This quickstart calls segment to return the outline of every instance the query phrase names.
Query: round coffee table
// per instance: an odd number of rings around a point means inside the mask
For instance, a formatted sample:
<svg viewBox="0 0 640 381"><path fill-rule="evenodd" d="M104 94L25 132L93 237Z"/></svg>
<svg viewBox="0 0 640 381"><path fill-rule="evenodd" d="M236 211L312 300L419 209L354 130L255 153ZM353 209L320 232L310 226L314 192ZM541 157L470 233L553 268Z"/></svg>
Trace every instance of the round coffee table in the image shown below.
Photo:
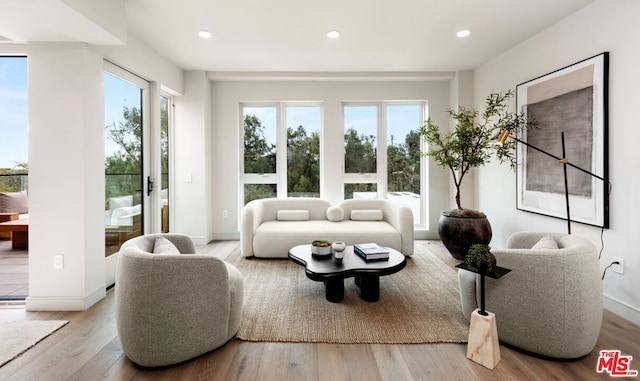
<svg viewBox="0 0 640 381"><path fill-rule="evenodd" d="M333 255L319 256L312 254L310 244L296 246L290 249L288 256L295 262L306 267L306 276L311 280L324 282L326 299L331 302L341 302L344 297L344 278L355 277L355 283L360 287L360 299L370 302L378 301L380 296L379 281L380 276L388 275L398 272L406 266L406 257L401 253L389 247L389 259L380 261L366 261L353 252L353 246L347 246L344 252L344 257L342 261L335 260Z"/></svg>

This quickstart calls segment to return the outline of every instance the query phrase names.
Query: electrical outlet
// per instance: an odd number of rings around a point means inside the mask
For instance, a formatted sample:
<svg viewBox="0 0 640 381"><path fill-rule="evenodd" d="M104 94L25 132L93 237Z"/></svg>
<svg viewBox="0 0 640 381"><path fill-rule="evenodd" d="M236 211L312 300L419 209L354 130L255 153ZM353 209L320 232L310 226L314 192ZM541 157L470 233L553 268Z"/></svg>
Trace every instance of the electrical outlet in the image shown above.
<svg viewBox="0 0 640 381"><path fill-rule="evenodd" d="M223 210L222 213L222 218L227 218L228 216L228 212L227 210Z"/></svg>
<svg viewBox="0 0 640 381"><path fill-rule="evenodd" d="M63 255L54 255L53 260L53 265L54 269L63 269L64 267L64 259Z"/></svg>
<svg viewBox="0 0 640 381"><path fill-rule="evenodd" d="M611 268L612 271L619 274L624 274L624 261L623 259L618 257L615 257L611 259L614 262L619 262L619 264L613 264Z"/></svg>

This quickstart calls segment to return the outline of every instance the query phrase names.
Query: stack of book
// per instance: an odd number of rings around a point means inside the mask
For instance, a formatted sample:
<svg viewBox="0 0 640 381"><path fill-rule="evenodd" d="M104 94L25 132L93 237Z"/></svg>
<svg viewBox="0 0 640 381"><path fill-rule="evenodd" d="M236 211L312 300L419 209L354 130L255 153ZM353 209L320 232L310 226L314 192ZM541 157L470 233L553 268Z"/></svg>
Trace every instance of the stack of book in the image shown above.
<svg viewBox="0 0 640 381"><path fill-rule="evenodd" d="M389 260L389 253L388 249L380 246L375 243L366 243L364 244L358 244L354 245L354 252L366 261Z"/></svg>

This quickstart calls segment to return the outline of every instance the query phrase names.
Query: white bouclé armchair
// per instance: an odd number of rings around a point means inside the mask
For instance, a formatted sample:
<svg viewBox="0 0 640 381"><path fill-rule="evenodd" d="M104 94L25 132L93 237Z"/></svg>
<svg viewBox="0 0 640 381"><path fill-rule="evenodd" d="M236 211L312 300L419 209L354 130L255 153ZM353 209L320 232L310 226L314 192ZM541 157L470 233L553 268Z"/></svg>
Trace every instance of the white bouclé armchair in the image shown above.
<svg viewBox="0 0 640 381"><path fill-rule="evenodd" d="M599 336L603 313L603 297L601 271L595 247L588 241L575 235L532 232L519 232L509 236L505 249L492 249L498 265L512 270L497 281L486 276L486 310L495 313L499 340L530 352L554 358L568 359L581 357L591 352L595 346ZM477 307L480 294L479 275L460 269L458 275L463 313L467 319Z"/></svg>
<svg viewBox="0 0 640 381"><path fill-rule="evenodd" d="M152 234L133 238L123 244L120 250L116 275L115 295L117 331L124 353L134 362L142 366L153 367L170 365L185 361L220 347L233 337L239 329L243 303L243 276L235 267L212 255L195 254L194 244L188 236L176 234ZM180 253L153 254L158 242L164 242L163 248L170 246Z"/></svg>

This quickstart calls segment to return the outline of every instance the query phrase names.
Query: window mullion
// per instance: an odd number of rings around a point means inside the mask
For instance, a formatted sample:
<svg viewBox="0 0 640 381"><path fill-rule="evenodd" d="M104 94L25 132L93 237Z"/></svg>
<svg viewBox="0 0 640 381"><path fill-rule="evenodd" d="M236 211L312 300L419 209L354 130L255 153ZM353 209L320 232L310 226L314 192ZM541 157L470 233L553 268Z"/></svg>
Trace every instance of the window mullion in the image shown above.
<svg viewBox="0 0 640 381"><path fill-rule="evenodd" d="M283 198L287 197L287 137L286 114L286 109L285 104L281 102L278 104L276 116L276 159L277 191L277 198Z"/></svg>
<svg viewBox="0 0 640 381"><path fill-rule="evenodd" d="M378 110L378 132L377 155L378 193L378 197L383 199L387 198L387 134L388 134L386 122L386 103L382 102L377 104Z"/></svg>

